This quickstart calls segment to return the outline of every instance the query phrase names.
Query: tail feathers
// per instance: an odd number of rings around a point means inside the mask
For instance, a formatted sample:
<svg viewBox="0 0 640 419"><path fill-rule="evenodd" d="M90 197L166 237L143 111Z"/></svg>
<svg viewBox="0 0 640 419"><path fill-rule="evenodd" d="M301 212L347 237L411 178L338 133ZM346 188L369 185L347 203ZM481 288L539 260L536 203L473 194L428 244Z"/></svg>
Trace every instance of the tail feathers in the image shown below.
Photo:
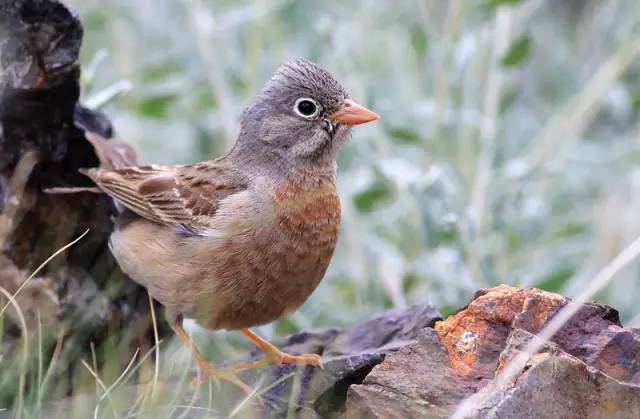
<svg viewBox="0 0 640 419"><path fill-rule="evenodd" d="M130 145L116 138L106 139L95 133L90 132L86 132L84 137L91 143L100 162L100 168L107 170L117 170L138 165L136 152Z"/></svg>
<svg viewBox="0 0 640 419"><path fill-rule="evenodd" d="M77 170L84 175L91 178L93 180L95 180L95 178L97 170L96 168L81 168Z"/></svg>
<svg viewBox="0 0 640 419"><path fill-rule="evenodd" d="M134 149L124 142L115 138L107 139L93 132L85 131L85 137L92 146L99 161L99 168L83 168L79 169L80 173L88 177L95 183L97 187L58 187L48 188L44 190L45 193L54 194L68 194L86 192L103 193L104 189L101 184L103 180L110 180L109 173L115 171L129 167L137 166L137 155Z"/></svg>

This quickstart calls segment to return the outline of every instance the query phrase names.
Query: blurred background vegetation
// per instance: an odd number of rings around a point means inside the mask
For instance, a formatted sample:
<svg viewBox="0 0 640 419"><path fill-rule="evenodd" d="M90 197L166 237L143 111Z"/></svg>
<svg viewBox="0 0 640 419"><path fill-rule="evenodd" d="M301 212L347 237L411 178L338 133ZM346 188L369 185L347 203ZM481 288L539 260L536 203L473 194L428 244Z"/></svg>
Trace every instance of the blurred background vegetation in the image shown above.
<svg viewBox="0 0 640 419"><path fill-rule="evenodd" d="M640 169L640 127L637 116L640 109L640 2L632 1L450 0L381 2L374 0L348 1L71 0L86 28L83 56L84 101L90 106L101 106L113 120L118 136L136 145L145 163L186 163L219 156L231 146L238 131L238 116L280 63L300 56L317 62L334 72L355 98L383 115L379 123L358 128L339 160L339 188L343 203L343 220L339 247L324 282L302 310L276 325L278 332L348 324L377 311L429 299L447 314L465 303L476 289L501 283L537 287L574 296L613 255L640 232ZM619 309L627 321L637 314L638 269L628 269L598 299Z"/></svg>
<svg viewBox="0 0 640 419"><path fill-rule="evenodd" d="M504 283L576 295L611 258L640 233L640 60L640 2L633 0L404 0L400 1L278 0L69 0L84 24L83 71L83 103L108 113L119 137L135 145L144 163L186 163L217 157L230 148L238 132L238 116L281 62L300 57L315 61L330 70L350 90L352 97L382 115L380 122L357 128L339 158L339 189L344 207L339 247L324 281L303 308L289 318L258 330L267 337L297 330L345 326L385 309L430 299L446 316L466 303L477 289ZM639 267L627 268L597 299L618 309L627 325L640 326L637 292L640 287ZM197 333L200 344L215 361L234 356L238 344L251 347L238 333ZM174 342L162 346L163 364L181 371L192 361L184 348ZM122 359L100 372L105 382L119 380ZM87 376L84 384L94 385L93 377ZM180 357L183 367L174 367Z"/></svg>

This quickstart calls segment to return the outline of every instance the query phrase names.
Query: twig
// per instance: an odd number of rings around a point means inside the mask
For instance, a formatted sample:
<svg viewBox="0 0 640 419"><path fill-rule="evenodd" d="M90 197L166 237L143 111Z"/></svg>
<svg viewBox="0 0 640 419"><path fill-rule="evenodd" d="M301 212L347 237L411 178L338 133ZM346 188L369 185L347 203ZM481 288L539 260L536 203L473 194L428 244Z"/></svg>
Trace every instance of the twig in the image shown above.
<svg viewBox="0 0 640 419"><path fill-rule="evenodd" d="M489 72L485 91L483 116L481 120L480 133L481 149L476 171L476 181L471 194L469 210L470 217L478 228L483 222L487 198L487 190L491 178L495 152L495 139L497 131L497 112L504 78L500 63L500 59L507 47L509 42L513 17L510 8L500 8L496 14L493 41L492 68Z"/></svg>
<svg viewBox="0 0 640 419"><path fill-rule="evenodd" d="M635 58L640 54L640 39L638 39L637 33L633 33L629 39L622 43L600 67L586 84L583 89L568 101L561 110L553 115L542 130L531 142L533 147L523 159L527 164L527 170L522 171L520 177L526 176L532 171L545 164L549 164L549 158L552 154L554 160L565 155L558 147L557 139L562 137L569 138L563 146L564 151L578 141L581 134L598 109L607 90L629 66L633 63Z"/></svg>
<svg viewBox="0 0 640 419"><path fill-rule="evenodd" d="M237 415L254 397L259 396L259 388L261 385L265 375L262 375L255 386L252 392L245 397L232 411L229 415L229 419L230 419Z"/></svg>
<svg viewBox="0 0 640 419"><path fill-rule="evenodd" d="M40 155L36 150L31 150L24 153L20 158L13 172L9 185L10 197L7 201L7 204L0 215L0 249L4 247L4 243L17 224L17 216L22 200L23 193L32 171L34 167L40 160Z"/></svg>
<svg viewBox="0 0 640 419"><path fill-rule="evenodd" d="M139 352L139 347L135 352L132 358L127 366L120 375L114 382L111 386L107 388L103 394L99 399L96 404L94 411L94 418L97 419L100 405L100 402L106 398L110 398L110 394L113 389L120 383L127 374L127 373L132 366ZM117 417L117 411L116 414Z"/></svg>
<svg viewBox="0 0 640 419"><path fill-rule="evenodd" d="M14 307L17 313L22 331L23 347L23 358L20 367L18 390L18 395L16 413L16 418L22 417L24 404L24 395L26 380L26 367L29 353L28 334L28 328L20 306L15 301L11 299L11 295L4 287L0 286L0 292L6 297L10 299L10 302Z"/></svg>
<svg viewBox="0 0 640 419"><path fill-rule="evenodd" d="M96 380L96 385L102 389L104 393L102 394L107 394L107 388L103 381L100 378L97 372L97 369L94 371L82 358L81 360L80 360L82 364ZM115 419L118 417L118 413L114 403L110 396L108 398L114 414Z"/></svg>
<svg viewBox="0 0 640 419"><path fill-rule="evenodd" d="M0 316L2 316L7 308L15 299L20 292L25 288L29 281L39 273L41 269L45 267L50 261L82 239L90 230L88 228L84 233L74 240L61 248L54 253L41 264L37 267L35 271L25 280L10 298L9 300L0 311Z"/></svg>
<svg viewBox="0 0 640 419"><path fill-rule="evenodd" d="M158 332L157 323L153 301L151 296L147 291L148 298L152 321L153 327L155 347L155 361L153 381L152 383L151 398L152 402L155 398L159 376L160 364L160 353L159 336Z"/></svg>
<svg viewBox="0 0 640 419"><path fill-rule="evenodd" d="M434 90L435 102L434 111L429 126L428 139L437 138L440 132L442 113L447 109L449 102L449 78L451 71L452 59L454 50L453 46L458 34L462 7L460 0L450 0L447 15L443 25L445 36L442 49L446 52L442 58L440 67L435 74L434 83Z"/></svg>
<svg viewBox="0 0 640 419"><path fill-rule="evenodd" d="M213 46L217 43L212 39L214 17L204 5L201 0L182 0L190 18L196 40L196 45L203 62L209 83L211 87L213 96L218 106L222 122L223 136L227 145L231 145L234 139L233 136L237 130L237 125L231 111L231 107L229 102L230 94L221 72L220 60Z"/></svg>
<svg viewBox="0 0 640 419"><path fill-rule="evenodd" d="M40 389L38 395L38 406L42 405L41 404L41 396L46 388L47 383L53 372L53 370L61 352L64 338L65 331L63 327L59 333L49 365L45 374L42 380L42 384L40 385Z"/></svg>

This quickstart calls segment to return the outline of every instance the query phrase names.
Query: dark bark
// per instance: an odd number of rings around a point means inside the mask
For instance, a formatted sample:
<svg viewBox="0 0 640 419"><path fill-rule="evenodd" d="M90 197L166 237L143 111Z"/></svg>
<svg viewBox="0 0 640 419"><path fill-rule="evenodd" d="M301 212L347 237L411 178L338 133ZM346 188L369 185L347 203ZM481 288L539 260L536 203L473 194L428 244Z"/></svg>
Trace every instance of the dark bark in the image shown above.
<svg viewBox="0 0 640 419"><path fill-rule="evenodd" d="M78 60L83 32L79 19L61 3L51 0L0 0L0 202L0 285L12 294L27 275L58 249L90 228L89 234L73 247L48 264L17 298L31 331L36 327L38 311L46 332L45 341L53 340L52 336L64 336L63 354L58 365L58 373L75 377L75 371L65 371L65 360L75 358L88 351L92 341L99 350L109 330L120 330L119 325L139 323L138 336L120 336L122 348L146 345L149 327L149 308L145 291L123 276L108 250L107 241L115 208L106 196L95 194L51 195L43 192L44 188L62 186L91 186L90 181L77 172L79 168L96 166L98 161L92 147L84 138L85 128L109 138L112 126L103 114L84 108L78 104L80 67ZM3 353L14 350L15 342L22 334L16 311L8 309L4 328ZM2 372L0 395L10 394L16 382Z"/></svg>

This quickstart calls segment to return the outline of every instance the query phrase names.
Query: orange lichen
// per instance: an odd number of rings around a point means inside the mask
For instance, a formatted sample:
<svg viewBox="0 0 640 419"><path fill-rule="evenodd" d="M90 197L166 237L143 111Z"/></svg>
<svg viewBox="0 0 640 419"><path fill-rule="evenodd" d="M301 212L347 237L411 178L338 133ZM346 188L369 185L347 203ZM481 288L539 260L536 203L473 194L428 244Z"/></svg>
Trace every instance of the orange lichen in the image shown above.
<svg viewBox="0 0 640 419"><path fill-rule="evenodd" d="M566 301L561 296L536 289L520 289L504 285L493 288L481 290L466 308L444 320L436 323L435 330L447 351L452 368L465 375L481 367L481 362L494 358L489 355L502 349L511 328L516 327L536 333L547 321Z"/></svg>

